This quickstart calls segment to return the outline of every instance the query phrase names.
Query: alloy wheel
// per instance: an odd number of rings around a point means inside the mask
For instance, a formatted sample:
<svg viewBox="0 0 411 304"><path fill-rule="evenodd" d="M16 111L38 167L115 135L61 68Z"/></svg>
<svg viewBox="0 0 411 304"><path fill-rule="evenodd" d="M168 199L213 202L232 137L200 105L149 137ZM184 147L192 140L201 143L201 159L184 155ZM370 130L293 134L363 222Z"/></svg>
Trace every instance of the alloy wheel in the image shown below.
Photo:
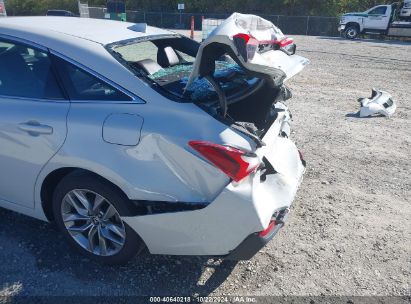
<svg viewBox="0 0 411 304"><path fill-rule="evenodd" d="M70 235L75 241L79 245L84 249L98 256L111 256L117 254L124 246L126 239L126 232L124 224L116 208L106 199L102 196L90 190L82 189L75 189L67 193L63 199L61 207L61 214L64 225Z"/></svg>

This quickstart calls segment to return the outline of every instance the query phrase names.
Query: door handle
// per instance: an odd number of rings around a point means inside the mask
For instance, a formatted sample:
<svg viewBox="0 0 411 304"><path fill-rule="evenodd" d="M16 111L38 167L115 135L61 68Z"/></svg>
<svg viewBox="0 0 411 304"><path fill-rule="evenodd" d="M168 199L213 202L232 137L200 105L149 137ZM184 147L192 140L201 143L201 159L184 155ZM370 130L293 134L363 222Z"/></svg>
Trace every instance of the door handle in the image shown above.
<svg viewBox="0 0 411 304"><path fill-rule="evenodd" d="M21 130L26 132L34 136L42 134L49 135L53 133L53 129L52 127L47 125L43 125L36 121L31 121L27 122L18 124L18 128Z"/></svg>

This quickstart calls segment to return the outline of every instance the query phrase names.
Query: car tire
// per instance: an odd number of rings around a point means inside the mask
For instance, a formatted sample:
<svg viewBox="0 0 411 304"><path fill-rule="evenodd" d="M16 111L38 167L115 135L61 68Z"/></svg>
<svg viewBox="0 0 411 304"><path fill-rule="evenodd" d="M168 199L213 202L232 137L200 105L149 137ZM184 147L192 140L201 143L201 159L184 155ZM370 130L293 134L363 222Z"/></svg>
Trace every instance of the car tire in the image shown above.
<svg viewBox="0 0 411 304"><path fill-rule="evenodd" d="M351 25L347 27L344 32L345 38L350 39L352 40L357 38L359 34L359 32L358 27L354 25Z"/></svg>
<svg viewBox="0 0 411 304"><path fill-rule="evenodd" d="M53 214L57 226L69 243L81 253L98 262L111 265L124 264L144 249L144 243L135 231L122 221L121 217L130 213L128 198L117 188L102 178L98 176L80 171L75 171L62 179L54 191L53 198Z"/></svg>

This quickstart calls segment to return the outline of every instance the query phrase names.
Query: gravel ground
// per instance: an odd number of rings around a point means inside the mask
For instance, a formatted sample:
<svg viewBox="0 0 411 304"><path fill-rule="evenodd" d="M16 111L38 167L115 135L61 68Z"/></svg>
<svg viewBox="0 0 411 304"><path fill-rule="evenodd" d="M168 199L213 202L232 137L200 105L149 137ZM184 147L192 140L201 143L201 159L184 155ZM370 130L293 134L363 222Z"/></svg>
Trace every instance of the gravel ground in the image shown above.
<svg viewBox="0 0 411 304"><path fill-rule="evenodd" d="M296 36L299 53L311 60L311 65L288 83L295 96L288 104L294 115L293 138L304 152L308 167L305 179L299 191L287 224L274 240L250 261L237 263L203 258L192 258L143 255L124 267L109 267L96 264L80 256L69 248L53 226L6 210L0 210L0 294L12 298L17 295L196 295L344 295L373 296L410 295L411 225L410 197L411 193L411 116L410 93L411 69L411 43L366 40L349 41L334 38ZM398 110L392 118L359 118L356 114L359 108L356 98L370 95L372 86L389 91L398 102Z"/></svg>

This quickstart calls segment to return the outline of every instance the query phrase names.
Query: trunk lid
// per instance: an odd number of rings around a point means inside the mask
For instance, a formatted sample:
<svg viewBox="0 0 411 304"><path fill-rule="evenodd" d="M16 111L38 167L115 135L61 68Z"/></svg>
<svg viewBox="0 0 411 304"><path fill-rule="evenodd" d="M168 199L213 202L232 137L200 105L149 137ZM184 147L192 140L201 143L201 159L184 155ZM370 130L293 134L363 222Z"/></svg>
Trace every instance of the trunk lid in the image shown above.
<svg viewBox="0 0 411 304"><path fill-rule="evenodd" d="M302 56L295 55L296 46L292 39L286 37L273 23L258 16L235 13L228 18L209 35L207 39L203 41L199 48L192 70L187 83L186 90L196 78L209 77L213 75L215 71L215 62L222 56L227 54L241 67L249 74L255 76L269 80L276 86L281 86L283 82L300 72L310 61Z"/></svg>

